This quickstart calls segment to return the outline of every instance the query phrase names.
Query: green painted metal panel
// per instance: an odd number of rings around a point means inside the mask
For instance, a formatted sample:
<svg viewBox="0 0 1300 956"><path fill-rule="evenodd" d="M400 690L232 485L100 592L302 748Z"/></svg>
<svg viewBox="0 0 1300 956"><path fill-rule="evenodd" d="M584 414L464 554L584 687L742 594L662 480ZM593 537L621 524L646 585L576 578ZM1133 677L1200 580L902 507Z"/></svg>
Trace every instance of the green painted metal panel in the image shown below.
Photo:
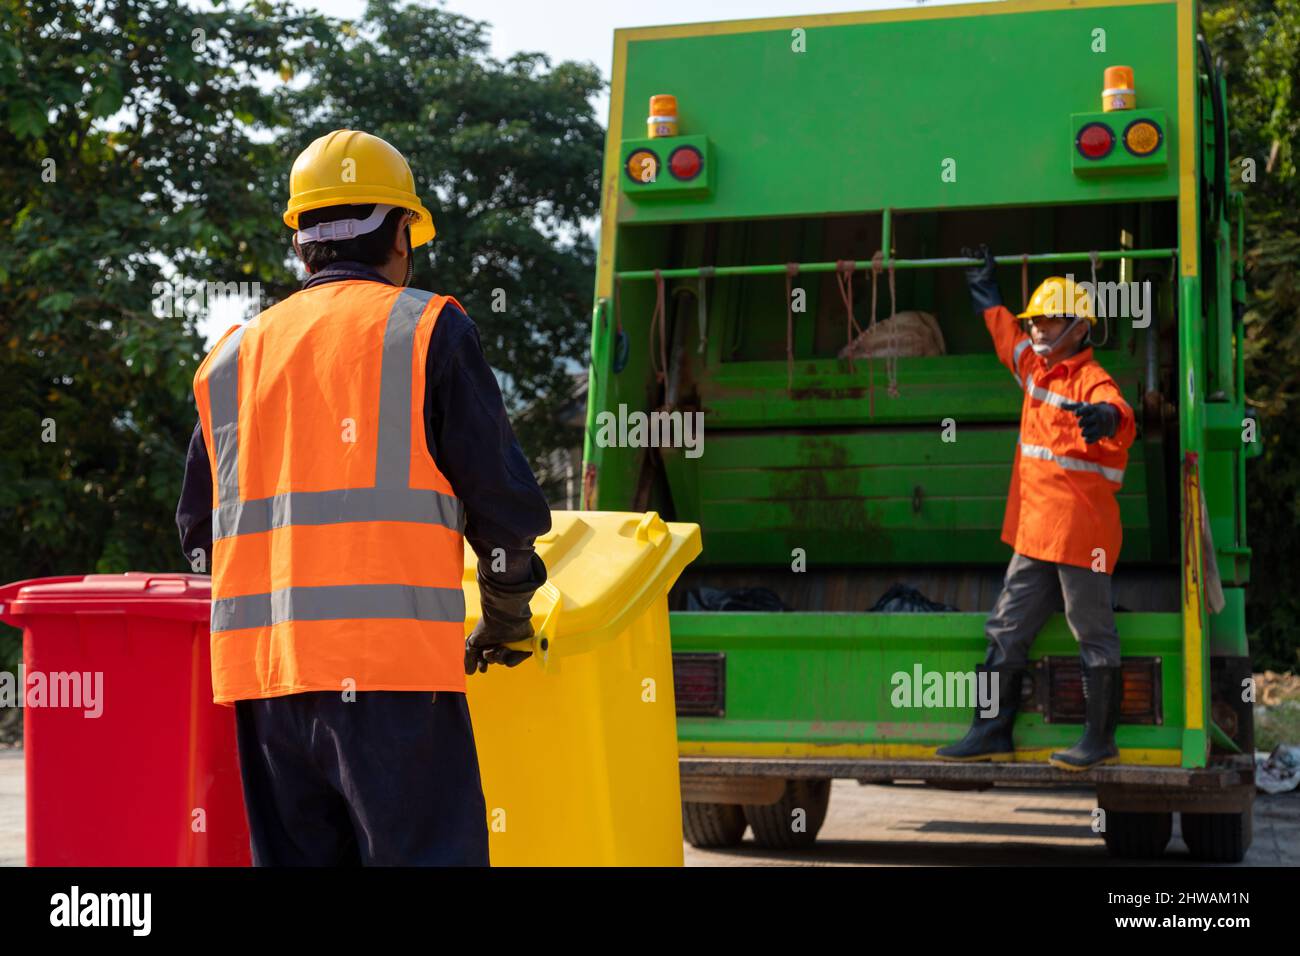
<svg viewBox="0 0 1300 956"><path fill-rule="evenodd" d="M866 425L925 423L937 432L945 418L957 420L960 435L964 425L979 422L1018 421L1025 395L1009 372L992 353L991 342L983 354L899 358L896 362L898 397L888 395L884 360L857 360L852 371L844 361L830 359L795 362L792 388L787 388L787 369L785 361L732 363L704 370L699 377L707 425L712 428ZM1141 358L1109 349L1098 356L1134 408L1141 405L1139 382Z"/></svg>
<svg viewBox="0 0 1300 956"><path fill-rule="evenodd" d="M1017 433L1017 426L959 428L948 442L938 418L929 429L882 429L707 431L702 455L693 462L678 448L660 452L669 466L676 518L700 523L704 534L703 564L786 564L793 548L804 548L812 564L878 564L898 561L1003 562L1010 552L1000 539ZM1117 495L1124 527L1124 547L1119 561L1149 560L1152 556L1146 461L1139 453L1130 457L1122 491Z"/></svg>
<svg viewBox="0 0 1300 956"><path fill-rule="evenodd" d="M1119 63L1134 67L1140 105L1177 114L1176 5L1155 4L817 27L806 30L806 52L794 53L789 29L628 42L621 139L641 138L650 95L673 92L678 98L681 133L707 135L716 149L716 191L710 204L621 202L618 213L622 222L684 221L693 218L748 218L861 210L1081 202L1172 196L1178 191L1174 167L1157 175L1088 180L1073 174L1070 114L1100 108L1104 67ZM1170 155L1177 155L1180 131L1171 119L1165 143ZM1106 30L1106 53L1092 52L1095 29ZM955 181L943 180L945 160L955 161Z"/></svg>
<svg viewBox="0 0 1300 956"><path fill-rule="evenodd" d="M728 613L674 612L670 615L675 652L725 652L726 706L723 718L678 718L680 740L804 743L910 743L933 746L958 738L969 725L971 714L966 708L898 708L891 701L894 674L922 671L967 672L984 659L984 615L969 613L907 614ZM1161 658L1163 719L1159 725L1121 726L1117 741L1124 748L1178 748L1182 734L1181 627L1179 614L1133 613L1116 615L1126 656ZM1018 748L1068 746L1078 738L1078 725L1044 723L1041 713L1021 713L1015 727ZM1061 614L1045 624L1030 659L1077 654L1077 646Z"/></svg>

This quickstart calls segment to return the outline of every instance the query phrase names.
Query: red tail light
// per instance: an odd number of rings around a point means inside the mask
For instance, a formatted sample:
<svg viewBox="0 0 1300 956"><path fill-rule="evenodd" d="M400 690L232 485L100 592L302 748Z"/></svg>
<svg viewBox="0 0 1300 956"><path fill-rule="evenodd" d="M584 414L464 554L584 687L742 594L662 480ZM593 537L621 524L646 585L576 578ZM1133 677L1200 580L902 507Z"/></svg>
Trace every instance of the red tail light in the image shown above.
<svg viewBox="0 0 1300 956"><path fill-rule="evenodd" d="M1076 145L1079 151L1084 157L1094 160L1102 159L1109 155L1115 146L1116 138L1114 133L1106 124L1098 122L1085 124L1076 137Z"/></svg>
<svg viewBox="0 0 1300 956"><path fill-rule="evenodd" d="M698 716L723 717L725 710L725 655L721 653L673 653L673 676L677 716Z"/></svg>

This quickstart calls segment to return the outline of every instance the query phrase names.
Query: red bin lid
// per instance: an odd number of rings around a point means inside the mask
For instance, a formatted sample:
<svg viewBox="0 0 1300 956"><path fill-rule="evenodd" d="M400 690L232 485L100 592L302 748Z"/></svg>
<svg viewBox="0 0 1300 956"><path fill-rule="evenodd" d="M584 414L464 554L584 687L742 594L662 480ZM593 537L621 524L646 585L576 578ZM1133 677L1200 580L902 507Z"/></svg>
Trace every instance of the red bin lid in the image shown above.
<svg viewBox="0 0 1300 956"><path fill-rule="evenodd" d="M95 613L135 614L139 616L207 620L210 612L211 578L205 575L162 572L128 572L121 574L98 574L42 578L19 581L0 587L0 617L17 626L24 615Z"/></svg>

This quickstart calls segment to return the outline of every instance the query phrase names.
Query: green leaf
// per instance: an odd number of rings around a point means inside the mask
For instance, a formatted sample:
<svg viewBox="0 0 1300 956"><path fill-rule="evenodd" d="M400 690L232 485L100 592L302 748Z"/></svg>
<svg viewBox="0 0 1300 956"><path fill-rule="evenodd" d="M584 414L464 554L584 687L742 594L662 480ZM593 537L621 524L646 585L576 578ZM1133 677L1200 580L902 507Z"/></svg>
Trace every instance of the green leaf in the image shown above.
<svg viewBox="0 0 1300 956"><path fill-rule="evenodd" d="M38 305L42 310L53 313L62 313L68 310L75 300L75 293L66 291L53 294L42 299Z"/></svg>
<svg viewBox="0 0 1300 956"><path fill-rule="evenodd" d="M92 118L99 118L112 116L120 109L124 100L124 94L119 74L111 71L105 78L103 85L99 88L91 102L90 107Z"/></svg>
<svg viewBox="0 0 1300 956"><path fill-rule="evenodd" d="M18 138L35 138L43 134L48 125L48 120L46 112L42 105L36 101L24 98L16 98L9 104L8 127Z"/></svg>

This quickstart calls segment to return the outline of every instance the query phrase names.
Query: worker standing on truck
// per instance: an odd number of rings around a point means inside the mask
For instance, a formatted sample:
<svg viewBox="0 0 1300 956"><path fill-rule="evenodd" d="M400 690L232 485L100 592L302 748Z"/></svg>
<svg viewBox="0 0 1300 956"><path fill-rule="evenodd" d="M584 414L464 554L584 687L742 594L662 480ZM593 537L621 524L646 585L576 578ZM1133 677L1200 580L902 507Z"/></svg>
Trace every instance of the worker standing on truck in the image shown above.
<svg viewBox="0 0 1300 956"><path fill-rule="evenodd" d="M964 249L963 254L984 263L965 272L974 308L985 320L999 357L1025 393L1002 539L1014 548L1002 590L986 623L987 657L981 669L997 675L998 707L990 717L977 708L972 726L962 741L937 749L940 758L969 761L1014 759L1012 732L1032 642L1062 596L1067 623L1080 647L1086 708L1084 736L1076 745L1049 758L1053 766L1076 772L1119 760L1114 736L1122 694L1120 643L1113 612L1111 578L1123 534L1116 500L1135 433L1135 416L1114 382L1094 358L1089 334L1097 319L1089 293L1068 278L1050 277L1035 290L1025 311L1015 316L1003 305L995 278L995 259L983 245L978 254Z"/></svg>
<svg viewBox="0 0 1300 956"><path fill-rule="evenodd" d="M513 666L529 654L503 645L532 637L529 601L547 573L532 543L550 528L550 510L511 429L496 379L483 354L476 328L454 298L410 288L414 250L436 234L405 158L388 142L362 131L338 130L313 141L293 164L285 223L295 231L293 245L309 276L301 290L225 334L200 365L193 383L199 418L189 450L177 520L186 557L212 555L211 657L214 698L235 707L241 773L255 865L335 865L488 864L486 813L465 690L466 676L497 662ZM468 641L464 636L463 541L467 538L477 554L483 617Z"/></svg>

